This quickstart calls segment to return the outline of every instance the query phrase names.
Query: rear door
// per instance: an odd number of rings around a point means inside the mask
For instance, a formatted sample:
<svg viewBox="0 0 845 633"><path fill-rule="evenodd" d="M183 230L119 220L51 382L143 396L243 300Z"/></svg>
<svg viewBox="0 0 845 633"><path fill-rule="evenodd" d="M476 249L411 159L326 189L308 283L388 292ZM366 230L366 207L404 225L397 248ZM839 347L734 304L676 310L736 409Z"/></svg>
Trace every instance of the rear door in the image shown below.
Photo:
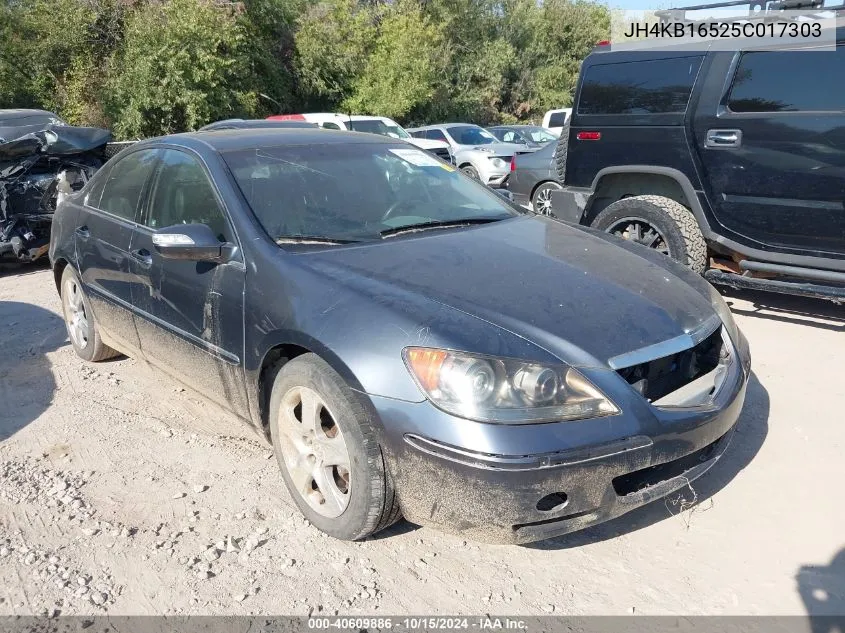
<svg viewBox="0 0 845 633"><path fill-rule="evenodd" d="M138 214L157 160L157 150L145 149L123 155L105 169L109 171L93 186L77 219L74 238L80 275L99 327L103 330L108 338L115 339L121 350L138 353L139 343L132 316L130 242L137 225Z"/></svg>
<svg viewBox="0 0 845 633"><path fill-rule="evenodd" d="M719 223L751 245L760 248L811 255L845 255L845 81L845 47L841 42L836 51L754 51L728 56L721 70L721 77L728 77L724 87L701 101L694 118L694 139L704 173L704 181L714 214ZM713 69L718 73L720 65L718 60Z"/></svg>
<svg viewBox="0 0 845 633"><path fill-rule="evenodd" d="M166 259L159 255L152 242L153 231L173 225L196 223L209 225L222 242L238 242L216 187L200 157L183 149L163 149L160 164L150 186L149 202L131 244L133 275L132 298L142 350L148 360L218 403L241 415L248 416L243 371L243 300L245 269L240 252L234 260L224 264Z"/></svg>

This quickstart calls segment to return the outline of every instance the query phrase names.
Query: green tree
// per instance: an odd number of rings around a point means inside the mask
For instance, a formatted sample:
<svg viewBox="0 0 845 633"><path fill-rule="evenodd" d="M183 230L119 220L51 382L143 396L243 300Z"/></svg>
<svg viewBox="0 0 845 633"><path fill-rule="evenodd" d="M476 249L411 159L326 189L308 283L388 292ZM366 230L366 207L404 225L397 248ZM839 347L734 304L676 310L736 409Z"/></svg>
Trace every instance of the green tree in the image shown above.
<svg viewBox="0 0 845 633"><path fill-rule="evenodd" d="M395 4L385 7L379 21L379 33L372 52L366 61L363 71L354 81L351 94L343 103L344 110L360 113L379 114L399 119L405 119L410 113L424 109L434 96L439 79L445 69L443 63L446 53L445 39L441 28L426 17L417 3L412 0L401 0Z"/></svg>
<svg viewBox="0 0 845 633"><path fill-rule="evenodd" d="M195 129L212 120L237 116L250 116L257 108L257 95L252 85L254 81L244 43L246 35L236 18L228 9L205 0L171 0L167 2L142 5L128 17L122 46L110 61L106 86L106 106L117 135L121 137L143 137Z"/></svg>
<svg viewBox="0 0 845 633"><path fill-rule="evenodd" d="M356 0L323 0L309 6L299 19L296 37L296 66L302 103L306 108L335 109L344 99L352 94L359 77L363 72L377 35L375 12L373 8Z"/></svg>

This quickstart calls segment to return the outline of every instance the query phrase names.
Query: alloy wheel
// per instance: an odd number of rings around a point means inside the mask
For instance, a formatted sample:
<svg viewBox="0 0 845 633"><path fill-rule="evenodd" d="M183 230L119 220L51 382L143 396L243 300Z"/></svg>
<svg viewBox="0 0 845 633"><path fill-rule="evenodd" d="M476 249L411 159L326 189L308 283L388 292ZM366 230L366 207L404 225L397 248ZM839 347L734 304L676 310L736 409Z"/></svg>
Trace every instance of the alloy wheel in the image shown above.
<svg viewBox="0 0 845 633"><path fill-rule="evenodd" d="M88 344L90 333L90 328L88 316L86 312L81 288L75 279L67 279L65 283L65 290L62 294L62 298L65 306L65 315L68 332L74 344L80 349L84 349Z"/></svg>
<svg viewBox="0 0 845 633"><path fill-rule="evenodd" d="M279 437L283 461L295 489L316 512L328 518L335 518L341 515L349 504L351 485L349 453L341 430L328 406L316 391L308 387L298 386L290 389L282 398L279 420Z"/></svg>
<svg viewBox="0 0 845 633"><path fill-rule="evenodd" d="M556 189L552 187L543 187L538 191L537 191L533 205L534 212L541 215L551 215L552 208L551 199L551 192Z"/></svg>
<svg viewBox="0 0 845 633"><path fill-rule="evenodd" d="M629 217L620 219L608 228L607 232L623 238L624 239L638 243L668 256L670 253L667 241L661 232L655 227L647 221L641 218Z"/></svg>

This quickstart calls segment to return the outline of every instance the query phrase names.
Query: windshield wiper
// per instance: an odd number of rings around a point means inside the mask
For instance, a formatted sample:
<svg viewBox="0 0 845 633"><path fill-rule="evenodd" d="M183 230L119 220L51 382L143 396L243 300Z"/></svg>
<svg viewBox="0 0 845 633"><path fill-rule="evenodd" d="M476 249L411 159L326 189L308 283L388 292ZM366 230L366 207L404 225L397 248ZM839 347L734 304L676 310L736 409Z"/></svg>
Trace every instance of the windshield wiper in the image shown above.
<svg viewBox="0 0 845 633"><path fill-rule="evenodd" d="M506 217L480 217L476 218L469 218L450 220L433 221L416 224L390 228L382 231L378 234L383 238L412 232L435 229L442 229L483 224L490 223L506 219Z"/></svg>
<svg viewBox="0 0 845 633"><path fill-rule="evenodd" d="M347 244L360 242L360 240L354 239L331 238L323 236L294 235L282 236L275 239L275 241L278 245L287 244Z"/></svg>

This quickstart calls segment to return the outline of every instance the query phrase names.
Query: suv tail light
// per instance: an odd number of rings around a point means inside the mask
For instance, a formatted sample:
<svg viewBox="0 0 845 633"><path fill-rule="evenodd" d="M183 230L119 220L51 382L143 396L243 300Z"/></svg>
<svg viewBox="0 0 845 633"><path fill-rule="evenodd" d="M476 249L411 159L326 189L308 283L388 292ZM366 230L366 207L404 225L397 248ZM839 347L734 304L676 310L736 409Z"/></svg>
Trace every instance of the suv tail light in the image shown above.
<svg viewBox="0 0 845 633"><path fill-rule="evenodd" d="M580 141L596 141L601 139L601 132L595 131L581 131L576 134L576 139Z"/></svg>

